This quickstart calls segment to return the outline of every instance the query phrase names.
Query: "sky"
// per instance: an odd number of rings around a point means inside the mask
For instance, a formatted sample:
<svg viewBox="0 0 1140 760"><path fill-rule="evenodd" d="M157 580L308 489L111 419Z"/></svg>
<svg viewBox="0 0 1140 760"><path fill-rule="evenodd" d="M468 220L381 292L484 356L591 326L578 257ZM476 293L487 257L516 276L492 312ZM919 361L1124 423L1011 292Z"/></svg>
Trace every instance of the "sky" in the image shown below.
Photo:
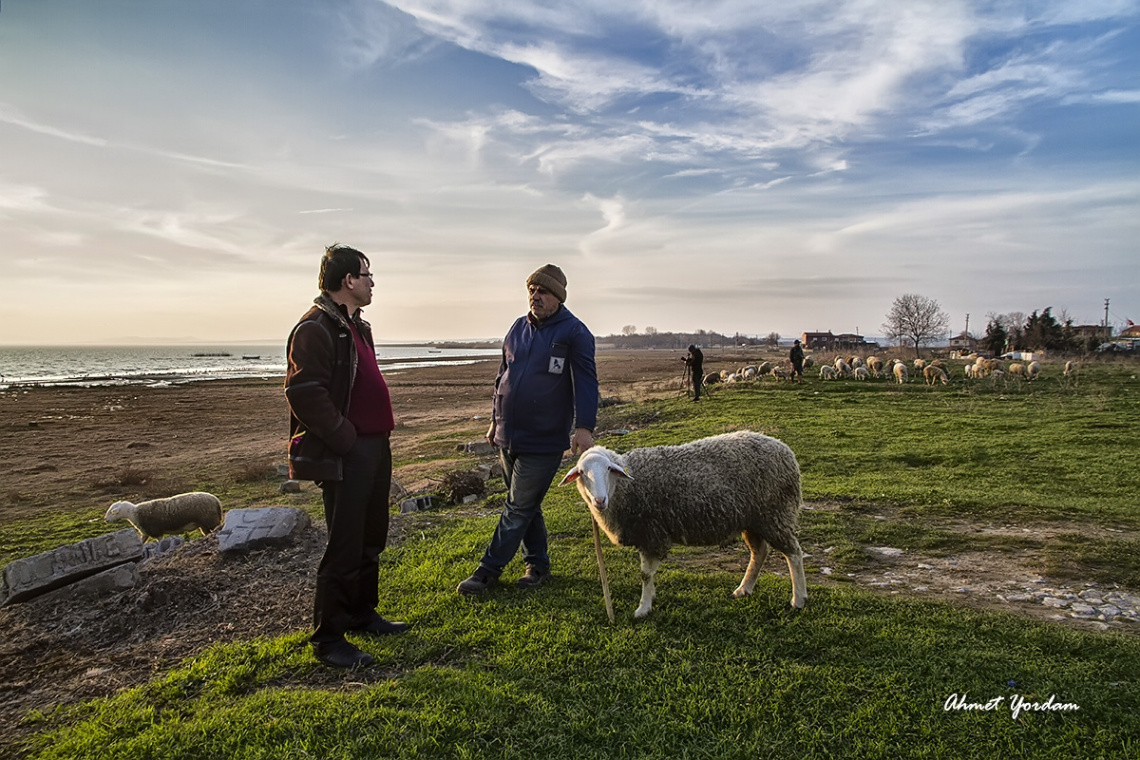
<svg viewBox="0 0 1140 760"><path fill-rule="evenodd" d="M984 333L987 315L1044 310L1084 325L1108 320L1118 329L1140 315L1140 0L799 0L628 0L326 0L3 0L0 4L0 346L282 340L317 294L317 269L325 246L338 241L366 252L377 279L373 304L364 311L379 341L498 339L526 308L525 278L542 264L557 263L568 277L568 306L597 336L635 330L795 336L807 330L879 336L894 299L912 293L938 301L954 332Z"/></svg>

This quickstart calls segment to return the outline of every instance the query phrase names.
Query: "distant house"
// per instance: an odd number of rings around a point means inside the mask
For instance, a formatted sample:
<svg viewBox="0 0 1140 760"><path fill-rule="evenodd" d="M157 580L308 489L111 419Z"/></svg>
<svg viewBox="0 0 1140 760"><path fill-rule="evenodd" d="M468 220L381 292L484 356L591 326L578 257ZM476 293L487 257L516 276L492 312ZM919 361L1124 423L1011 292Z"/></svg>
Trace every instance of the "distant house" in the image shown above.
<svg viewBox="0 0 1140 760"><path fill-rule="evenodd" d="M973 337L967 332L964 332L959 335L949 338L949 347L950 351L956 351L962 353L971 353L977 350L978 344L978 340Z"/></svg>
<svg viewBox="0 0 1140 760"><path fill-rule="evenodd" d="M830 331L827 332L805 332L801 334L801 341L806 349L818 351L840 350L858 348L875 348L878 344L866 342L864 336L853 334L834 334Z"/></svg>
<svg viewBox="0 0 1140 760"><path fill-rule="evenodd" d="M1074 325L1071 329L1073 334L1084 343L1090 340L1101 341L1108 341L1111 337L1111 329L1101 325Z"/></svg>
<svg viewBox="0 0 1140 760"><path fill-rule="evenodd" d="M1129 323L1131 324L1120 332L1118 337L1125 339L1140 339L1140 326Z"/></svg>

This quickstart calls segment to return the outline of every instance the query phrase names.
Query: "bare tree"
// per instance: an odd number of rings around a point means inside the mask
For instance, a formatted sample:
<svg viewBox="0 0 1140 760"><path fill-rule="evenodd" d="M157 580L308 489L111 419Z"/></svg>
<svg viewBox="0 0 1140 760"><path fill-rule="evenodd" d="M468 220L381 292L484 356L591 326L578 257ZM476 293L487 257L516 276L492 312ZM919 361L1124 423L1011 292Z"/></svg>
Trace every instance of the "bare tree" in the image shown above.
<svg viewBox="0 0 1140 760"><path fill-rule="evenodd" d="M778 346L781 335L777 332L774 331L769 333L766 337L766 342L770 347L774 347Z"/></svg>
<svg viewBox="0 0 1140 760"><path fill-rule="evenodd" d="M622 334L628 336L633 335L637 333L637 329L635 325L626 325L622 327Z"/></svg>
<svg viewBox="0 0 1140 760"><path fill-rule="evenodd" d="M905 294L895 300L885 322L882 327L886 335L897 342L913 343L916 351L916 356L920 356L920 347L945 338L949 331L949 317L941 308L937 301L917 294Z"/></svg>

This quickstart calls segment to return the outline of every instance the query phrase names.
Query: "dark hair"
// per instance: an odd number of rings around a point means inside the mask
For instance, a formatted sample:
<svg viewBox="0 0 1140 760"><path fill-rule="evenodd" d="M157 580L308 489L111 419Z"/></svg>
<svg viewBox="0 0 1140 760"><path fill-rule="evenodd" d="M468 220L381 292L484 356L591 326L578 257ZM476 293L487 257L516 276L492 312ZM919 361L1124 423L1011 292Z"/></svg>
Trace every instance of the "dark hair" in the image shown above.
<svg viewBox="0 0 1140 760"><path fill-rule="evenodd" d="M361 264L370 265L369 259L360 251L345 245L335 243L327 247L321 261L319 280L319 288L325 292L334 292L340 289L345 276L349 275L360 276Z"/></svg>

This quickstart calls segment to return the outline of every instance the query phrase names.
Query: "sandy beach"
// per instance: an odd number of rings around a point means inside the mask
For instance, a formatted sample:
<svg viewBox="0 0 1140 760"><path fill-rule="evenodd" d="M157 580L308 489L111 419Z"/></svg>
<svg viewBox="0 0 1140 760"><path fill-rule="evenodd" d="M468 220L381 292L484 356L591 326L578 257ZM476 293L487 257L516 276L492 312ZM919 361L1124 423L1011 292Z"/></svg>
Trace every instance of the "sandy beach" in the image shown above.
<svg viewBox="0 0 1140 760"><path fill-rule="evenodd" d="M284 461L288 414L280 379L199 381L155 388L141 386L13 388L0 393L0 461L4 462L7 480L0 492L0 536L6 523L48 511L105 509L115 498L154 497L197 488L204 482L233 479L246 480ZM486 430L497 360L486 360L464 365L422 367L386 373L399 426L392 439L396 458L402 463L395 476L409 491L420 488L424 468L413 460L445 454L446 449L428 442L444 434L462 434L476 441ZM627 399L679 393L682 352L669 350L600 351L597 356L602 396ZM721 363L726 367L739 359L725 355ZM267 488L266 500L277 496Z"/></svg>

